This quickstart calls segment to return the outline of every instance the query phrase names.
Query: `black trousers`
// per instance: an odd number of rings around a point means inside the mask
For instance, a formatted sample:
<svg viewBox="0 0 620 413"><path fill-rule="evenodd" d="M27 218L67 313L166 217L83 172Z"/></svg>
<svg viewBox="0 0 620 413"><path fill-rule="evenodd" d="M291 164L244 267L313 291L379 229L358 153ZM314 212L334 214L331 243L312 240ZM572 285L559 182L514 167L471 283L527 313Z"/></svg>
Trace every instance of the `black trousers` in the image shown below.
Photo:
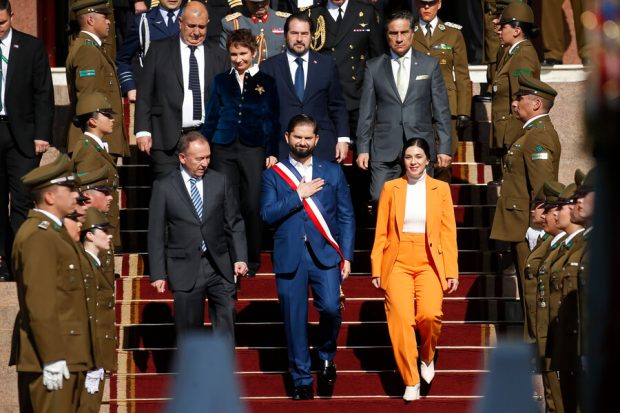
<svg viewBox="0 0 620 413"><path fill-rule="evenodd" d="M261 146L246 146L237 139L232 143L228 145L212 144L211 168L224 174L232 185L245 223L248 255L248 266L250 271L255 273L260 265L260 256L262 229L262 221L260 217L261 174L265 166L265 149Z"/></svg>
<svg viewBox="0 0 620 413"><path fill-rule="evenodd" d="M38 166L41 156L27 156L19 150L10 131L8 123L0 122L0 256L10 262L10 251L14 235L25 220L29 210L33 205L28 189L23 184L20 178Z"/></svg>
<svg viewBox="0 0 620 413"><path fill-rule="evenodd" d="M230 282L222 275L215 271L213 266L207 256L201 258L200 272L197 282L190 291L173 291L174 305L174 320L178 336L190 330L202 329L204 325L205 299L208 298L209 317L212 324L214 333L226 337L234 344L234 301L233 297L236 291L234 283Z"/></svg>

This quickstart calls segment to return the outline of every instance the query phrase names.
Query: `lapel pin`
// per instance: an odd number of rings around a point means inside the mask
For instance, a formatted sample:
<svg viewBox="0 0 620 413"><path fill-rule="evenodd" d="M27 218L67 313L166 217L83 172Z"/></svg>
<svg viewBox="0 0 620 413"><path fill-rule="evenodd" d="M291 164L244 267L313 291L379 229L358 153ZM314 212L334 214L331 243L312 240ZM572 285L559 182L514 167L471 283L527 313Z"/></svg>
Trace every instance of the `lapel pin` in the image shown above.
<svg viewBox="0 0 620 413"><path fill-rule="evenodd" d="M318 64L318 61L317 60L313 60L313 64Z"/></svg>
<svg viewBox="0 0 620 413"><path fill-rule="evenodd" d="M14 48L18 49L19 48L19 44L14 44L13 47Z"/></svg>

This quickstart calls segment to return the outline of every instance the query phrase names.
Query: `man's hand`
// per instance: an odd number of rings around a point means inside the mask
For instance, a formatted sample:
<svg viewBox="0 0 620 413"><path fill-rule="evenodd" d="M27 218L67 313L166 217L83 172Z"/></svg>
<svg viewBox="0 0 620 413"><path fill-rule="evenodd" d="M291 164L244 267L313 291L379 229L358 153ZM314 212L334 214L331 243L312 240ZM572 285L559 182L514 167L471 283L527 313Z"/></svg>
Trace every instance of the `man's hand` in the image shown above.
<svg viewBox="0 0 620 413"><path fill-rule="evenodd" d="M270 168L278 162L277 158L274 156L268 156L266 159L265 165L266 169L268 169Z"/></svg>
<svg viewBox="0 0 620 413"><path fill-rule="evenodd" d="M138 0L134 2L134 6L135 14L139 14L148 11L148 8L145 1L141 0Z"/></svg>
<svg viewBox="0 0 620 413"><path fill-rule="evenodd" d="M446 168L450 166L452 158L451 156L444 154L439 154L438 153L437 158L438 167Z"/></svg>
<svg viewBox="0 0 620 413"><path fill-rule="evenodd" d="M35 139L34 142L35 154L38 155L43 153L46 152L49 147L49 142L42 140Z"/></svg>
<svg viewBox="0 0 620 413"><path fill-rule="evenodd" d="M450 294L454 292L458 289L459 283L458 279L454 278L449 278L447 279L448 287L447 293Z"/></svg>
<svg viewBox="0 0 620 413"><path fill-rule="evenodd" d="M335 153L335 159L337 163L342 163L346 158L348 154L349 148L349 144L346 142L339 142L336 144Z"/></svg>
<svg viewBox="0 0 620 413"><path fill-rule="evenodd" d="M151 285L156 289L158 293L164 293L166 290L166 280L157 280L151 283Z"/></svg>
<svg viewBox="0 0 620 413"><path fill-rule="evenodd" d="M372 285L376 288L379 289L381 286L380 277L373 277L371 281Z"/></svg>
<svg viewBox="0 0 620 413"><path fill-rule="evenodd" d="M348 278L351 272L351 262L348 260L344 260L344 264L342 269L341 272L341 280L343 281L347 278Z"/></svg>
<svg viewBox="0 0 620 413"><path fill-rule="evenodd" d="M236 276L242 276L246 275L248 271L248 267L246 263L244 262L235 262L234 265L234 271Z"/></svg>
<svg viewBox="0 0 620 413"><path fill-rule="evenodd" d="M136 142L139 150L146 153L148 155L150 155L150 151L152 146L152 138L149 134L148 136L142 136L138 138L136 138Z"/></svg>
<svg viewBox="0 0 620 413"><path fill-rule="evenodd" d="M301 182L297 188L297 192L300 198L303 199L310 197L321 190L326 182L321 178L316 178L309 182Z"/></svg>
<svg viewBox="0 0 620 413"><path fill-rule="evenodd" d="M43 384L49 391L53 391L62 389L63 385L63 378L68 380L70 378L70 374L65 360L60 360L55 362L49 363L44 365L43 372Z"/></svg>
<svg viewBox="0 0 620 413"><path fill-rule="evenodd" d="M133 90L129 90L127 93L127 97L130 103L135 103L136 99L136 91L134 88Z"/></svg>
<svg viewBox="0 0 620 413"><path fill-rule="evenodd" d="M367 153L359 153L356 160L356 163L359 168L363 170L368 170L369 160L369 154Z"/></svg>

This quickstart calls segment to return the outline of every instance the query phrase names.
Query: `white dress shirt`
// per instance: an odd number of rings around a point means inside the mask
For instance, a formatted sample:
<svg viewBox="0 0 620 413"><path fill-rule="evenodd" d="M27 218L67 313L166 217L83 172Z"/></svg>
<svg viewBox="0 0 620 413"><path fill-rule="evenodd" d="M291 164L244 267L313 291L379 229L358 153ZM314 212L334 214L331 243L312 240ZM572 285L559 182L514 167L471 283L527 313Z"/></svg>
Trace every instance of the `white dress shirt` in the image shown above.
<svg viewBox="0 0 620 413"><path fill-rule="evenodd" d="M418 179L413 182L407 184L405 210L405 214L403 226L403 233L413 233L422 234L426 233L426 214L427 210L426 205L426 172L424 171L423 175Z"/></svg>
<svg viewBox="0 0 620 413"><path fill-rule="evenodd" d="M193 178L182 165L181 168L181 174L185 185L191 200L192 195L191 194L191 186L190 179ZM200 195L201 199L205 200L204 199L203 192L203 186L202 181L203 177L199 177L201 178L195 178L196 180L196 186Z"/></svg>
<svg viewBox="0 0 620 413"><path fill-rule="evenodd" d="M189 127L198 126L204 122L205 106L203 94L205 85L204 72L205 68L204 47L202 44L196 47L194 54L197 59L200 83L200 88L202 107L202 114L200 120L193 120L193 95L191 90L189 90L189 60L191 52L188 45L183 42L182 38L179 38L181 55L184 89L184 96L182 110L182 127Z"/></svg>
<svg viewBox="0 0 620 413"><path fill-rule="evenodd" d="M97 45L101 47L102 45L102 40L95 34L91 32L85 31L84 30L80 32L88 35L93 38Z"/></svg>
<svg viewBox="0 0 620 413"><path fill-rule="evenodd" d="M332 1L328 1L327 6L327 11L329 12L335 22L337 20L339 13L338 9L340 8L342 9L342 13L343 19L346 12L346 9L348 4L348 0L347 0L340 6L338 6L332 3Z"/></svg>
<svg viewBox="0 0 620 413"><path fill-rule="evenodd" d="M555 247L555 246L564 235L566 235L566 232L562 231L553 238L551 242L551 247Z"/></svg>
<svg viewBox="0 0 620 413"><path fill-rule="evenodd" d="M299 56L294 54L287 50L286 53L292 80L293 84L295 83L295 76L298 66L297 62L294 60L301 56L303 61L302 66L303 66L304 82L304 90L308 82L307 81L308 69L309 51L304 54L305 55Z"/></svg>
<svg viewBox="0 0 620 413"><path fill-rule="evenodd" d="M239 75L238 71L233 67L230 72L235 74L235 77L240 88L241 94L243 94L244 88L244 82ZM247 70L246 71L244 75L244 77L249 74L252 78L259 70L259 66L255 64Z"/></svg>
<svg viewBox="0 0 620 413"><path fill-rule="evenodd" d="M430 23L431 27L431 37L434 32L434 31L438 24L438 18L437 15L434 19L429 22L425 22L424 20L420 19L419 20L419 26L421 27L423 35L425 36L427 35L426 31L427 33L426 27L428 23Z"/></svg>
<svg viewBox="0 0 620 413"><path fill-rule="evenodd" d="M312 181L312 173L313 161L313 157L311 157L307 165L305 165L291 157L289 153L289 160L290 162L300 174L303 182L308 182Z"/></svg>
<svg viewBox="0 0 620 413"><path fill-rule="evenodd" d="M101 138L90 132L87 131L83 134L90 137L100 146L107 152L109 151L108 145L105 141L104 143Z"/></svg>
<svg viewBox="0 0 620 413"><path fill-rule="evenodd" d="M180 9L173 10L169 10L165 8L160 5L159 10L165 24L167 25L168 17L168 12L170 11L174 12L173 23L177 23L177 19L180 11Z"/></svg>
<svg viewBox="0 0 620 413"><path fill-rule="evenodd" d="M12 37L12 29L9 29L4 38L0 39L1 42L0 45L2 52L2 60L0 63L2 66L2 79L0 87L0 99L2 103L2 110L0 110L0 115L6 115L5 100L6 80L6 76L8 68L8 64L10 52Z"/></svg>
<svg viewBox="0 0 620 413"><path fill-rule="evenodd" d="M570 242L580 233L586 230L584 229L586 228L580 228L580 229L572 233L565 238L563 244L566 245Z"/></svg>
<svg viewBox="0 0 620 413"><path fill-rule="evenodd" d="M401 58L391 50L391 62L394 80L397 85L398 83L398 72L400 64L398 59ZM410 79L410 72L412 57L412 51L410 48L404 56L406 57L403 62L404 66L407 76L406 75L407 82L406 86L408 87Z"/></svg>
<svg viewBox="0 0 620 413"><path fill-rule="evenodd" d="M35 208L33 210L43 214L50 218L53 221L58 225L62 227L63 225L63 223L61 219L50 212L41 209Z"/></svg>

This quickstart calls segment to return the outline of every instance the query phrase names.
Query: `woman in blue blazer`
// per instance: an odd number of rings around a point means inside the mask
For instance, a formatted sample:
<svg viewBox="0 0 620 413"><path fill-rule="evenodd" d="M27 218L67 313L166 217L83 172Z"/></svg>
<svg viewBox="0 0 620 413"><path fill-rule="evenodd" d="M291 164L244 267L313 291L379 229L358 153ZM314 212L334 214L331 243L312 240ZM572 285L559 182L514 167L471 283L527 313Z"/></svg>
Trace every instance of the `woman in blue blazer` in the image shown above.
<svg viewBox="0 0 620 413"><path fill-rule="evenodd" d="M212 146L211 167L225 174L232 183L245 221L248 250L249 276L255 275L260 263L261 221L260 216L260 201L261 173L264 168L269 168L277 162L277 154L280 137L279 104L275 80L271 77L259 71L259 67L253 64L253 58L257 51L257 45L254 37L248 29L240 29L230 33L227 42L227 46L232 66L231 70L220 74L215 77L211 86L211 95L207 106L205 120L202 132Z"/></svg>

